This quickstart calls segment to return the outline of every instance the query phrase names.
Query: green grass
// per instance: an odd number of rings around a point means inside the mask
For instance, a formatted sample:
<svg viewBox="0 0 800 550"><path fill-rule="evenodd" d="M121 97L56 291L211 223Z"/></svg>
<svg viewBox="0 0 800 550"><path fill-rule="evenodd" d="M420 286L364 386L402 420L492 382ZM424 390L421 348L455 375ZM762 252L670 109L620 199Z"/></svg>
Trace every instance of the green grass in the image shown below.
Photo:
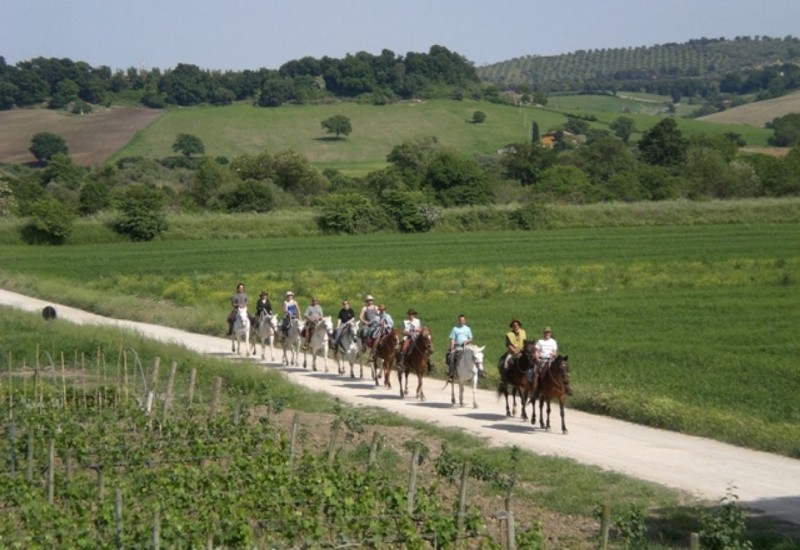
<svg viewBox="0 0 800 550"><path fill-rule="evenodd" d="M530 336L536 336L544 324L553 325L562 351L570 355L576 394L570 406L792 456L800 456L800 405L796 399L800 312L800 234L797 223L777 224L755 223L726 225L575 229L532 232L316 237L161 242L38 248L5 245L0 251L0 285L112 315L157 322L211 334L221 334L234 283L244 280L252 294L265 287L276 300L290 287L304 306L313 292L331 315L343 296L357 303L366 292L377 294L398 320L412 305L433 331L438 364L457 314L464 311L480 345L486 344L490 362L500 355L507 324L512 317L521 318Z"/></svg>

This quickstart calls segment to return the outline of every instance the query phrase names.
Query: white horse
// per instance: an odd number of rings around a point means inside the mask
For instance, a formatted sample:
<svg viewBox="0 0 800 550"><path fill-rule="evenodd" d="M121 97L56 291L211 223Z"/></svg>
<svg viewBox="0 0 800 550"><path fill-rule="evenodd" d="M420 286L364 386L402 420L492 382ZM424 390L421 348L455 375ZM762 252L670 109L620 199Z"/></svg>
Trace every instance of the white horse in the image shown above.
<svg viewBox="0 0 800 550"><path fill-rule="evenodd" d="M328 372L327 361L329 345L329 335L333 329L331 316L327 316L313 324L311 328L312 332L309 341L309 345L304 351L304 362L303 367L307 369L307 354L309 351L312 355L312 370L317 371L316 364L317 352L320 351L323 356L323 365L326 373Z"/></svg>
<svg viewBox="0 0 800 550"><path fill-rule="evenodd" d="M344 361L348 362L350 366L350 377L355 379L354 366L357 358L361 359L360 349L361 343L358 335L359 325L358 319L352 319L340 327L340 335L337 344L334 345L333 349L338 368L338 373L342 376L345 372ZM361 371L360 376L363 380L363 359L359 361Z"/></svg>
<svg viewBox="0 0 800 550"><path fill-rule="evenodd" d="M250 322L246 307L239 307L235 313L236 317L235 318L231 335L232 348L232 352L236 353L241 355L241 343L244 339L244 354L247 355L249 348Z"/></svg>
<svg viewBox="0 0 800 550"><path fill-rule="evenodd" d="M265 311L262 311L252 328L253 330L253 338L252 355L256 355L256 348L259 341L262 347L262 351L261 356L262 360L266 358L266 348L268 343L270 351L270 360L274 362L274 338L277 331L277 319L275 315L271 315Z"/></svg>
<svg viewBox="0 0 800 550"><path fill-rule="evenodd" d="M294 316L289 323L287 334L282 338L283 362L284 365L297 365L298 363L299 350L301 342L301 323L299 319ZM289 359L289 353L291 356L291 362Z"/></svg>
<svg viewBox="0 0 800 550"><path fill-rule="evenodd" d="M485 346L479 347L473 344L469 344L464 347L459 363L456 365L455 372L454 381L451 385L451 403L455 406L456 402L455 389L457 383L459 387L459 402L460 406L464 407L464 383L468 381L472 382L473 402L473 408L478 408L476 395L479 373L484 370L484 352Z"/></svg>

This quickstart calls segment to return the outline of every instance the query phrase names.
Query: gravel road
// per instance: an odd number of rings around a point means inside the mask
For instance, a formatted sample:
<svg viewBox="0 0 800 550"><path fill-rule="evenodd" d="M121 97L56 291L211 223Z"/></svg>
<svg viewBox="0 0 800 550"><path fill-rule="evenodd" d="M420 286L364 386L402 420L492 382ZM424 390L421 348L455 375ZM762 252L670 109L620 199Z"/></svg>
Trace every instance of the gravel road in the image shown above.
<svg viewBox="0 0 800 550"><path fill-rule="evenodd" d="M478 390L478 407L453 408L450 403L450 388L445 389L442 380L425 379L426 402L421 402L413 398L400 399L395 378L392 391L374 387L371 381L338 376L333 361L328 360L329 373L284 367L263 362L264 368L279 368L291 380L315 390L324 391L355 405L380 407L413 419L461 429L484 438L492 445L505 446L516 445L531 452L567 458L684 491L701 498L716 500L724 496L729 485L734 485L740 504L800 525L800 460L741 448L708 439L645 427L609 418L584 413L567 408L565 420L570 433L563 436L558 428L558 409L554 410L554 431L545 432L515 418L506 418L503 403L499 402L494 391ZM130 330L160 341L177 343L198 352L217 355L230 354L230 343L227 339L190 333L168 327L108 318L65 306L28 297L0 289L0 304L38 313L47 305L55 306L58 317L55 323L65 321L81 324L104 324ZM572 381L576 391L581 391L579 378ZM412 394L416 379L412 376Z"/></svg>

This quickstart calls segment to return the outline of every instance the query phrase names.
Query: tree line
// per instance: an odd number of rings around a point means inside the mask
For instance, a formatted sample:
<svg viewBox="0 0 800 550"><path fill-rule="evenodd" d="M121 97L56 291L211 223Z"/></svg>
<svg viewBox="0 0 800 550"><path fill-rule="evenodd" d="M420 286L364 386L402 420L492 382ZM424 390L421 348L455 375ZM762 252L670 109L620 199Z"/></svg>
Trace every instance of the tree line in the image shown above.
<svg viewBox="0 0 800 550"><path fill-rule="evenodd" d="M93 67L82 61L40 57L10 65L0 56L0 109L36 105L46 102L50 108L59 109L72 104L73 110L90 111L92 104L111 104L118 97L132 98L149 107L160 108L169 105L191 106L203 103L223 105L242 100L251 100L264 107L275 106L291 101L301 103L332 97L360 98L376 103L419 97L436 97L452 94L454 88L475 93L480 92L480 82L473 64L464 57L441 46L434 45L425 53L408 52L404 57L385 48L379 55L361 52L338 59L325 56L321 58L306 57L289 61L276 70L261 68L257 70L229 71L204 70L195 65L182 63L171 69L163 70L156 68L148 70L132 68L113 71L107 66Z"/></svg>
<svg viewBox="0 0 800 550"><path fill-rule="evenodd" d="M606 128L592 128L587 121L573 117L547 133L555 138L552 147L542 144L539 127L534 121L529 141L511 144L494 154L475 158L445 146L431 135L397 144L386 157L387 166L357 178L332 169L318 170L303 155L291 150L243 154L232 159L206 156L202 141L194 135L178 134L173 145L176 156L154 159L135 157L92 168L77 167L69 157L66 141L53 135L36 135L30 148L42 161L44 167L0 166L0 215L15 215L27 219L21 235L26 242L65 243L75 217L111 212L111 228L133 240L153 240L168 227L165 212L265 212L297 206L314 207L317 212L317 223L322 232L358 234L377 231L426 232L435 227L446 207L486 207L510 203L520 205L508 213L513 227L528 229L538 226L546 204L586 204L609 201L695 200L795 196L800 195L800 122L795 114L774 121L777 136L793 138L794 148L783 158L740 152L741 137L732 132L724 136L702 134L684 137L673 118L667 116L633 143L630 138L636 131L634 119L621 115Z"/></svg>

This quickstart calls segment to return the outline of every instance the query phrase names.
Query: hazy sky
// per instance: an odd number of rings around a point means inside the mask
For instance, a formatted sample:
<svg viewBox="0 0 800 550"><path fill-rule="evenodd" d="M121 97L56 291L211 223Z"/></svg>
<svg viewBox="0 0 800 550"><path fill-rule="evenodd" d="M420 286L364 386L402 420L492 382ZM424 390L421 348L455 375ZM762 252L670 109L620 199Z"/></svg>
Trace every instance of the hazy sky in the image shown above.
<svg viewBox="0 0 800 550"><path fill-rule="evenodd" d="M10 64L40 56L82 60L93 66L106 65L114 69L137 67L167 69L181 63L192 63L204 69L275 69L288 61L306 56L339 58L361 51L377 54L386 48L401 56L409 52L427 52L431 45L441 45L461 54L478 66L527 55L549 55L587 49L653 45L705 37L772 36L800 35L800 0L547 0L396 0L296 0L279 2L274 0L0 0L0 54Z"/></svg>

